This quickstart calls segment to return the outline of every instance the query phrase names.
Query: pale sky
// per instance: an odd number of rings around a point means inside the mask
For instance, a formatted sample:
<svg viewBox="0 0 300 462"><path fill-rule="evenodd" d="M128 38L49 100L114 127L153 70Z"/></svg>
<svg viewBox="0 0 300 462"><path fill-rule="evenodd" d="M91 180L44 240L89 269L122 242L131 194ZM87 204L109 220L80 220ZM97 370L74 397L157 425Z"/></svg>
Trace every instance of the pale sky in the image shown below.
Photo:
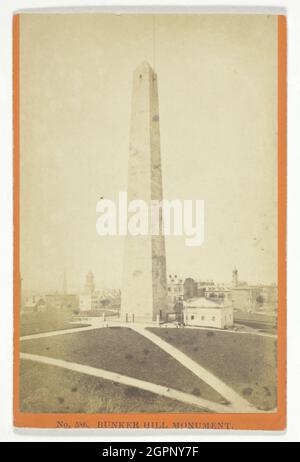
<svg viewBox="0 0 300 462"><path fill-rule="evenodd" d="M154 67L158 78L163 186L165 199L202 199L205 203L205 241L201 247L185 247L184 237L166 237L167 273L226 282L231 280L231 271L236 265L241 279L253 283L271 283L277 281L277 17L262 15L145 15L87 14L23 14L20 22L21 44L21 270L24 290L46 291L62 289L64 269L67 275L69 290L82 290L87 271L94 271L96 287L121 287L123 243L122 237L101 237L96 234L96 204L100 197L116 198L119 191L126 191L132 82L133 71L145 59Z"/></svg>

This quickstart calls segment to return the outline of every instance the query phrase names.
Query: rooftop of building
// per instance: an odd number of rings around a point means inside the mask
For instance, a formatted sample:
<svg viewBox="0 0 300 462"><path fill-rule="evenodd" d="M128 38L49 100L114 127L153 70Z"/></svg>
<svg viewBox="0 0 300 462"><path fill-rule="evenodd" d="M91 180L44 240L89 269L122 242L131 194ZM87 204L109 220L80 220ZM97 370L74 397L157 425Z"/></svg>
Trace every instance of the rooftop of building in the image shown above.
<svg viewBox="0 0 300 462"><path fill-rule="evenodd" d="M224 307L224 305L206 298L204 297L199 297L201 298L196 298L190 299L185 301L185 307L192 308L210 308L214 309L218 308L219 309Z"/></svg>

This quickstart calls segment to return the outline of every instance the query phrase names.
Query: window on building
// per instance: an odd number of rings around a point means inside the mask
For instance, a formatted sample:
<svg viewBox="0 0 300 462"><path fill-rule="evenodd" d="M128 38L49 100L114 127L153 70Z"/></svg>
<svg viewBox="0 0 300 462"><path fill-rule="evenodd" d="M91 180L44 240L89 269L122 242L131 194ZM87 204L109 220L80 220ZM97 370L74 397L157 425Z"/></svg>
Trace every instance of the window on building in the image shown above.
<svg viewBox="0 0 300 462"><path fill-rule="evenodd" d="M194 320L194 315L191 315L191 320Z"/></svg>
<svg viewBox="0 0 300 462"><path fill-rule="evenodd" d="M204 321L205 320L205 316L201 316L201 320Z"/></svg>
<svg viewBox="0 0 300 462"><path fill-rule="evenodd" d="M215 316L212 316L212 321L215 321Z"/></svg>

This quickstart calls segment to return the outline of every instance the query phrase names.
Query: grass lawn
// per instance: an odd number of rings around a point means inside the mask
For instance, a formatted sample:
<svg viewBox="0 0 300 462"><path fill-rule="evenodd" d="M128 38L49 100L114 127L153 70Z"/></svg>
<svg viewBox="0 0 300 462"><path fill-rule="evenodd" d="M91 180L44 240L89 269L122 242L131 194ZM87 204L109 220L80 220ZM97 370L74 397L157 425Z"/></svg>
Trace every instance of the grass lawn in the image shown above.
<svg viewBox="0 0 300 462"><path fill-rule="evenodd" d="M264 410L271 410L276 406L277 400L277 343L275 339L261 336L217 331L193 329L182 329L150 328L148 329L179 349L220 378L258 408Z"/></svg>
<svg viewBox="0 0 300 462"><path fill-rule="evenodd" d="M20 351L42 355L74 362L119 373L165 386L170 387L217 402L222 402L223 398L215 391L191 372L154 344L139 334L127 328L113 327L82 332L65 334L58 336L22 341Z"/></svg>
<svg viewBox="0 0 300 462"><path fill-rule="evenodd" d="M236 324L240 324L246 326L248 326L257 330L260 332L264 332L272 334L277 334L277 317L273 315L269 315L261 313L234 312L234 320Z"/></svg>
<svg viewBox="0 0 300 462"><path fill-rule="evenodd" d="M124 413L199 412L199 409L149 392L67 370L30 361L22 360L20 374L20 411L32 413Z"/></svg>

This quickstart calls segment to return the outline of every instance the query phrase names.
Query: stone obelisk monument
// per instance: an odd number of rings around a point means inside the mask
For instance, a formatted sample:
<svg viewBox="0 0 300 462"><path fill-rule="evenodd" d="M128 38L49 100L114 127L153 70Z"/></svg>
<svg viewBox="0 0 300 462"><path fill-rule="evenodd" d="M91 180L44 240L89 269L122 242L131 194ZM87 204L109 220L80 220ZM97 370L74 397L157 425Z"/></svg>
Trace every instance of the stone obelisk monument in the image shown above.
<svg viewBox="0 0 300 462"><path fill-rule="evenodd" d="M147 62L143 62L134 72L133 83L129 162L128 169L128 202L137 199L145 201L148 205L150 220L150 200L163 200L160 146L159 117L157 79L155 72ZM141 235L133 236L128 233L125 239L121 309L121 318L130 322L148 322L164 319L167 309L167 287L165 245L164 237L160 231L160 235ZM160 212L159 219L160 229L162 229L162 216Z"/></svg>

